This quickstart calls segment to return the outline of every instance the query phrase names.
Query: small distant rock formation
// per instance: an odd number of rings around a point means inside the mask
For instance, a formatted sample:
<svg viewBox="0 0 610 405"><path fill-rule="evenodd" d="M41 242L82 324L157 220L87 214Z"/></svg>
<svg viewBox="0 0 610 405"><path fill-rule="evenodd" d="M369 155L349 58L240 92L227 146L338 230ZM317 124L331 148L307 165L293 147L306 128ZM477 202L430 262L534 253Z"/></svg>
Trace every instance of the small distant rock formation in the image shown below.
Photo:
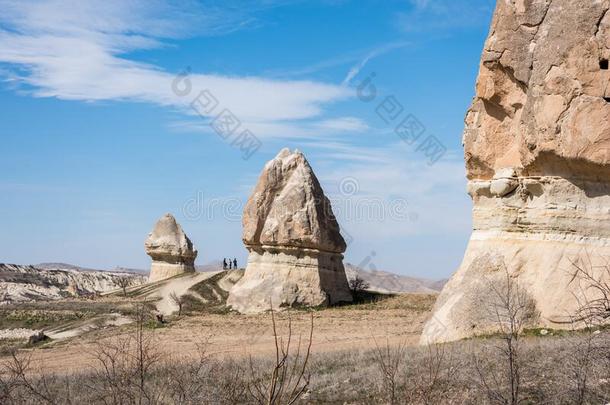
<svg viewBox="0 0 610 405"><path fill-rule="evenodd" d="M149 278L149 282L153 282L169 278L184 273L195 272L194 263L198 253L191 242L175 219L171 214L166 214L157 223L145 243L146 252L152 259L152 263Z"/></svg>
<svg viewBox="0 0 610 405"><path fill-rule="evenodd" d="M275 158L267 163L245 208L243 218L243 241L250 253L244 277L231 289L227 302L230 307L242 313L254 313L269 310L272 304L274 309L304 306L314 307L353 301L343 263L343 256L346 246L330 204L304 155L300 151L291 152L284 148Z"/></svg>
<svg viewBox="0 0 610 405"><path fill-rule="evenodd" d="M583 301L582 291L591 292L580 281L571 279L575 272L574 262L591 261L593 271L598 261L607 265L610 254L610 15L608 0L530 0L526 1L498 1L489 36L484 48L476 88L476 96L466 117L466 127L463 140L468 181L468 191L473 200L473 233L462 264L440 294L431 319L424 328L421 343L431 343L455 340L490 331L495 326L483 317L484 303L490 296L490 283L498 282L507 275L526 291L540 314L535 326L554 328L570 327L570 321Z"/></svg>

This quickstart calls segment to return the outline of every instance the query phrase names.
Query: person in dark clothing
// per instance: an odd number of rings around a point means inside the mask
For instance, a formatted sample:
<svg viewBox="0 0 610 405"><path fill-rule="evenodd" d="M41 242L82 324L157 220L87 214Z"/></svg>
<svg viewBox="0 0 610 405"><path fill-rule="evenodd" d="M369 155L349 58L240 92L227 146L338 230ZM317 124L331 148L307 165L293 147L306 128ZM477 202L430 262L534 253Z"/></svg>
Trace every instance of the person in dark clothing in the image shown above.
<svg viewBox="0 0 610 405"><path fill-rule="evenodd" d="M236 269L237 269L237 262L236 258L234 258L233 263L233 268Z"/></svg>
<svg viewBox="0 0 610 405"><path fill-rule="evenodd" d="M230 259L229 258L228 264L228 268L231 269L232 269L232 263Z"/></svg>
<svg viewBox="0 0 610 405"><path fill-rule="evenodd" d="M226 258L223 258L223 270L226 270L227 268L227 262Z"/></svg>

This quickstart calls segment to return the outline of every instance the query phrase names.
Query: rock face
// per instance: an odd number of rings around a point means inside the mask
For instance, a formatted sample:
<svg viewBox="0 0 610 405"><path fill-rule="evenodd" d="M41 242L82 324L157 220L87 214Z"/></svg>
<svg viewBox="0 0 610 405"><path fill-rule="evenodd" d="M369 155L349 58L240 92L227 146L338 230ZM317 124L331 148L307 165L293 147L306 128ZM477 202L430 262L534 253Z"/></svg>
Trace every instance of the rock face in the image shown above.
<svg viewBox="0 0 610 405"><path fill-rule="evenodd" d="M482 57L475 98L467 114L464 142L469 191L474 203L473 216L474 230L462 264L441 293L433 316L424 329L422 343L456 340L493 329L493 325L481 315L482 303L489 294L488 281L499 280L504 268L527 292L535 304L539 317L533 321L536 325L555 328L565 327L584 296L582 282L573 280L574 262L591 260L590 269L610 254L610 73L607 66L610 55L610 0L507 0L497 2L491 29Z"/></svg>
<svg viewBox="0 0 610 405"><path fill-rule="evenodd" d="M171 214L166 214L157 223L145 243L146 253L153 259L149 278L149 282L152 282L169 278L182 273L191 272L195 272L194 263L197 256L197 251L176 220Z"/></svg>
<svg viewBox="0 0 610 405"><path fill-rule="evenodd" d="M327 305L352 300L342 260L346 246L330 204L304 155L296 150L293 154L285 148L272 160L266 164L254 191L246 205L243 217L243 240L249 252L249 256L245 276L231 289L227 304L242 313L251 313L269 310L271 303L275 309L286 307Z"/></svg>

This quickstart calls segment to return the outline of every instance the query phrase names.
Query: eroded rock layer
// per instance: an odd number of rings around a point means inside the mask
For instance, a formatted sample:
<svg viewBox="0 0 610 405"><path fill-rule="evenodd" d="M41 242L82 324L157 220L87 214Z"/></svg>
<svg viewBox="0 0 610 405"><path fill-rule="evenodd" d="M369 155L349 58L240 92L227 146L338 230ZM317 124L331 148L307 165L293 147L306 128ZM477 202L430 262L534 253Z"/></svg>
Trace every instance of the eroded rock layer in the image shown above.
<svg viewBox="0 0 610 405"><path fill-rule="evenodd" d="M146 252L152 259L151 272L150 270L149 282L152 282L169 278L184 273L191 272L195 272L194 262L197 256L197 251L176 220L171 214L166 214L157 223L145 243Z"/></svg>
<svg viewBox="0 0 610 405"><path fill-rule="evenodd" d="M327 305L352 300L343 264L343 256L346 246L330 204L309 164L301 152L284 149L272 160L266 164L253 193L245 206L243 220L243 241L249 251L249 256L245 276L231 289L227 304L242 313L252 313L287 307Z"/></svg>
<svg viewBox="0 0 610 405"><path fill-rule="evenodd" d="M607 67L610 56L610 2L605 0L503 0L497 2L491 29L482 57L475 98L467 114L464 141L469 193L473 200L473 232L463 263L439 296L433 316L424 329L422 343L454 340L491 331L496 326L485 314L485 303L492 293L488 285L502 278L505 271L524 288L534 304L537 316L531 319L532 326L559 328L568 327L587 297L586 285L574 276L576 263L583 263L593 273L601 271L610 254L610 72Z"/></svg>

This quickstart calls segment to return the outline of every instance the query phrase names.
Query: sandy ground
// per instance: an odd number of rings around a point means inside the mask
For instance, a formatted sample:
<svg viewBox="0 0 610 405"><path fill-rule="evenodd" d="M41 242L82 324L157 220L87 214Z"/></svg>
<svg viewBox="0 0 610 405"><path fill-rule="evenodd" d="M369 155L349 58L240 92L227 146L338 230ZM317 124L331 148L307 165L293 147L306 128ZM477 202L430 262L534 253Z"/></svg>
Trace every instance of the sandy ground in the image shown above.
<svg viewBox="0 0 610 405"><path fill-rule="evenodd" d="M207 352L212 355L238 357L249 356L263 356L274 353L271 315L206 314L174 320L167 327L151 331L158 346L166 356L173 357L197 354L198 345L208 339ZM323 353L336 351L374 348L376 340L379 344L404 342L410 345L416 345L429 311L390 306L388 308L369 306L365 309L353 307L336 308L313 312L314 318L313 353ZM68 371L85 370L94 365L92 355L97 345L116 339L125 339L129 334L130 327L101 330L31 350L33 367L41 368L45 372L63 373ZM276 315L279 335L287 336L288 316L292 321L293 336L302 335L304 340L308 338L311 313L298 311Z"/></svg>
<svg viewBox="0 0 610 405"><path fill-rule="evenodd" d="M179 278L170 280L157 291L148 296L149 299L158 300L156 307L158 311L165 315L169 315L178 311L178 305L171 299L170 295L173 291L179 296L185 295L191 287L219 273L220 272L208 272L204 273L195 273L191 275L190 274Z"/></svg>
<svg viewBox="0 0 610 405"><path fill-rule="evenodd" d="M97 323L101 324L101 326L120 326L129 324L133 322L131 318L117 314L109 314L104 317L101 317L74 328L67 328L61 327L54 329L45 330L45 334L51 338L57 340L71 338L99 329L101 327Z"/></svg>

